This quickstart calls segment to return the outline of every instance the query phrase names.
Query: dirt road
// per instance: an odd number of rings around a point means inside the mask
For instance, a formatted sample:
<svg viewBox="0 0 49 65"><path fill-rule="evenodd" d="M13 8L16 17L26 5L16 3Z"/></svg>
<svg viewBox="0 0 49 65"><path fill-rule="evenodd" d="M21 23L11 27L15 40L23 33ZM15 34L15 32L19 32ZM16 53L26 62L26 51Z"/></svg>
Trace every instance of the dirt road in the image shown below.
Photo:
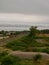
<svg viewBox="0 0 49 65"><path fill-rule="evenodd" d="M45 53L37 52L25 52L17 51L13 51L9 54L13 54L12 55L24 58L27 58L32 59L33 57L34 56L38 54L39 54L43 57L41 58L48 59L49 59L49 54Z"/></svg>
<svg viewBox="0 0 49 65"><path fill-rule="evenodd" d="M23 37L24 36L25 36L29 33L22 33L20 34L15 36L9 37L10 38L0 40L0 47L4 45L8 42L15 40L17 40Z"/></svg>

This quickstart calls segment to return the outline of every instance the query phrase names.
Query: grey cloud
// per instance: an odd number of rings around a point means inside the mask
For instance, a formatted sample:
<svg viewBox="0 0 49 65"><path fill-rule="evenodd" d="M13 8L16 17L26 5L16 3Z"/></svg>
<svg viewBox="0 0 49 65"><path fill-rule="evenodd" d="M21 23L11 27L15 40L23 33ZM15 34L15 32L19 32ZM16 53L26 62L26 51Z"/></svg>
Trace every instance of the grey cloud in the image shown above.
<svg viewBox="0 0 49 65"><path fill-rule="evenodd" d="M49 0L0 0L0 14L1 12L6 13L19 13L30 14L34 14L45 15L49 15Z"/></svg>

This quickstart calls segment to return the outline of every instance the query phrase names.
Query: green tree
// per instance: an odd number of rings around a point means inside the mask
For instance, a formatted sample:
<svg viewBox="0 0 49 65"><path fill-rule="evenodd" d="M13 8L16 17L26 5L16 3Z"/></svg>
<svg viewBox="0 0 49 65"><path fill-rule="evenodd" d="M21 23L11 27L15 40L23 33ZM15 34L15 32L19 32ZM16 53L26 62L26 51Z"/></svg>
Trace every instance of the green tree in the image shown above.
<svg viewBox="0 0 49 65"><path fill-rule="evenodd" d="M37 27L35 26L31 26L29 36L30 37L34 38L36 35L37 31Z"/></svg>
<svg viewBox="0 0 49 65"><path fill-rule="evenodd" d="M6 37L6 31L2 30L1 33L2 31L3 38L3 40L5 35Z"/></svg>

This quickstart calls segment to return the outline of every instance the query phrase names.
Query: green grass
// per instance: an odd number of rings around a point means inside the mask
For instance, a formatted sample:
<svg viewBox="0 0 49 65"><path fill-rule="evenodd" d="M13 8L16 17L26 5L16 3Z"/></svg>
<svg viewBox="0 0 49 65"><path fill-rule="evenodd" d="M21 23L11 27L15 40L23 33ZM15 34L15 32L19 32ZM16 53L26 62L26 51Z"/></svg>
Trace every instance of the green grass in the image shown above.
<svg viewBox="0 0 49 65"><path fill-rule="evenodd" d="M7 43L6 47L11 49L14 50L25 50L25 49L27 46L28 45L23 42L19 41L13 41L8 43Z"/></svg>
<svg viewBox="0 0 49 65"><path fill-rule="evenodd" d="M30 38L27 36L26 36L22 38L21 39L12 41L13 42L8 42L6 45L6 47L15 51L15 50L28 51L38 52L42 52L49 53L49 42L48 39L44 39L48 41L47 43L45 43L37 42L34 38L33 40L30 36ZM44 49L44 47L45 47L45 48ZM44 52L44 50L45 50L45 51Z"/></svg>

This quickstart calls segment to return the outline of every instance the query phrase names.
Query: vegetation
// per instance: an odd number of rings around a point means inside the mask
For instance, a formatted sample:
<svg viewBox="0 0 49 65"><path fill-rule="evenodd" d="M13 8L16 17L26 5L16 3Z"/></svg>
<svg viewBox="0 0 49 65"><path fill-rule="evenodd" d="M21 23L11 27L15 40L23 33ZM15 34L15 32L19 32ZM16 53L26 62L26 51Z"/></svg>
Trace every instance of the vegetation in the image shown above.
<svg viewBox="0 0 49 65"><path fill-rule="evenodd" d="M37 30L36 28L38 27L31 26L29 36L30 37L34 38L36 36Z"/></svg>
<svg viewBox="0 0 49 65"><path fill-rule="evenodd" d="M42 58L43 57L39 54L38 54L34 56L33 59L36 63L37 62L41 60Z"/></svg>
<svg viewBox="0 0 49 65"><path fill-rule="evenodd" d="M11 55L5 53L7 52L2 52L0 56L1 57L0 60L0 65L44 65L42 64L47 65L49 65L49 60L42 59L42 56L40 54L36 55L31 59L26 59L18 57ZM46 61L46 62L45 63L45 61Z"/></svg>
<svg viewBox="0 0 49 65"><path fill-rule="evenodd" d="M46 33L46 30L40 30L42 31L37 30L37 27L33 27L33 25L30 29L30 31L27 31L27 34L28 32L29 34L19 39L14 40L12 39L14 41L7 42L7 44L3 46L4 48L11 49L11 51L17 51L15 50L19 51L18 50L22 51L31 52L39 52L48 53L49 55L49 37L43 36L44 37L40 36L37 35L41 34L46 34L44 33L48 34L49 32L49 31L48 29ZM39 54L35 55L32 59L26 59L14 56L9 54L11 52L7 53L7 51L3 51L5 52L0 52L0 65L49 65L49 60L43 59L41 58L43 57ZM26 33L26 32L26 31L20 32L14 31L16 32L11 32L11 34L9 35L13 36L14 34L14 36L19 34L22 33ZM2 33L4 37L5 35L6 37L5 31L3 31L1 32L0 33ZM7 33L7 32L6 31L6 33Z"/></svg>
<svg viewBox="0 0 49 65"><path fill-rule="evenodd" d="M49 34L49 29L46 29L44 30L39 31L44 34Z"/></svg>
<svg viewBox="0 0 49 65"><path fill-rule="evenodd" d="M29 35L26 36L21 38L22 39L11 41L13 42L8 42L6 45L6 47L15 51L15 50L28 51L38 52L42 52L49 53L49 40L48 42L49 38L45 37L37 37L36 34L38 31L36 28L38 27L32 27L31 26ZM40 42L36 41L36 39L42 39L47 41L42 43L40 41L38 41Z"/></svg>

